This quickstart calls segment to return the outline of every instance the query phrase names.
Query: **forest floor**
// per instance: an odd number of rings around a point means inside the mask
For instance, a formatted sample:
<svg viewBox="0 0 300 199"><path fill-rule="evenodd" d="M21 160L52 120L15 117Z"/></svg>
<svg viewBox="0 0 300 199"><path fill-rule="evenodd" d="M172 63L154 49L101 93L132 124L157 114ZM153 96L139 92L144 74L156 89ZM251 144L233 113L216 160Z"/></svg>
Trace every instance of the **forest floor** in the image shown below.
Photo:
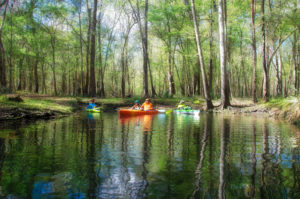
<svg viewBox="0 0 300 199"><path fill-rule="evenodd" d="M68 115L78 110L83 110L91 98L83 97L56 97L44 95L26 94L14 95L0 95L0 120L11 120L23 118L30 119L37 119L42 118L46 119L59 117ZM290 97L286 98L273 98L268 102L259 101L258 103L254 104L250 98L235 98L231 99L231 105L228 109L222 110L218 107L220 100L214 100L213 103L216 107L211 112L235 114L263 114L285 120L294 124L300 124L300 98L294 97ZM179 98L173 97L175 98L156 98L152 100L154 105L157 107L166 108L175 108L181 99L185 100L186 104L196 109L205 110L205 101L198 97L188 98L190 97ZM98 106L101 106L104 111L113 111L120 107L128 107L132 106L137 98L95 98L95 101ZM21 102L18 101L18 95L21 99Z"/></svg>

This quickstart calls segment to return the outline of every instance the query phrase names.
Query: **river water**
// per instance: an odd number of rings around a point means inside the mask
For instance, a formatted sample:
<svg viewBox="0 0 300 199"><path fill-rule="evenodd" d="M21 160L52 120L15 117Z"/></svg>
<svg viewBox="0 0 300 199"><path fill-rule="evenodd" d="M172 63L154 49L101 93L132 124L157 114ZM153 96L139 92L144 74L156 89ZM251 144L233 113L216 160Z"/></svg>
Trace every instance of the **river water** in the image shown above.
<svg viewBox="0 0 300 199"><path fill-rule="evenodd" d="M29 123L24 121L5 123L0 123L0 198L151 198L273 198L300 198L300 130L288 124L259 116L228 115L203 113L198 116L179 114L161 114L153 116L144 116L121 118L115 113L88 114L84 112L75 114L61 119Z"/></svg>

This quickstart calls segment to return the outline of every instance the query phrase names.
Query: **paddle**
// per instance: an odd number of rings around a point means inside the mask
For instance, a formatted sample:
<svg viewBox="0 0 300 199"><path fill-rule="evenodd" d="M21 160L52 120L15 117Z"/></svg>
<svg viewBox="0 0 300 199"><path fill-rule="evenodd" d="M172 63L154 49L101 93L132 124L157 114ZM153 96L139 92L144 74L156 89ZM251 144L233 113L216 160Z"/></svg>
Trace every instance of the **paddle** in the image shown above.
<svg viewBox="0 0 300 199"><path fill-rule="evenodd" d="M170 109L158 109L159 114L160 113L164 113L167 114L172 112L174 110Z"/></svg>

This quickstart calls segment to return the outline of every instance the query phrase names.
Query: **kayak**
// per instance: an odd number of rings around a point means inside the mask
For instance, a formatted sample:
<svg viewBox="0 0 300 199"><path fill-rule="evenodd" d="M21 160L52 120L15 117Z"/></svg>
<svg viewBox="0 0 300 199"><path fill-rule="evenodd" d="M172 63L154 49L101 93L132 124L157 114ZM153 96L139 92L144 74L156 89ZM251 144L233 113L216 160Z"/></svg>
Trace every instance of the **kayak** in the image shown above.
<svg viewBox="0 0 300 199"><path fill-rule="evenodd" d="M180 110L182 109L178 109L173 111L174 113L185 114L199 114L200 112L200 110L186 109L184 109Z"/></svg>
<svg viewBox="0 0 300 199"><path fill-rule="evenodd" d="M96 113L100 113L101 112L100 108L95 108L93 109L86 109L87 112Z"/></svg>
<svg viewBox="0 0 300 199"><path fill-rule="evenodd" d="M119 111L118 111L120 116L130 116L145 115L152 115L160 113L157 111L159 110L145 110L147 111L142 110L126 109L119 109Z"/></svg>

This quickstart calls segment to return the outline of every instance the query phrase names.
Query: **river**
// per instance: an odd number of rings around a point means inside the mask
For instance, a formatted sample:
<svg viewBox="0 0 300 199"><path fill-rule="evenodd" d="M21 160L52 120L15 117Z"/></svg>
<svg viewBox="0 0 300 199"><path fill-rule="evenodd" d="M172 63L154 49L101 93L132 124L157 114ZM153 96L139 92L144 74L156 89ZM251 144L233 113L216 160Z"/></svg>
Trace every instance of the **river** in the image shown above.
<svg viewBox="0 0 300 199"><path fill-rule="evenodd" d="M67 117L54 120L40 120L33 123L22 121L0 123L0 198L149 198L273 198L300 198L300 130L286 123L260 116L229 115L201 113L199 116L179 114L165 114L120 118L117 113L88 114L84 112L80 112Z"/></svg>

